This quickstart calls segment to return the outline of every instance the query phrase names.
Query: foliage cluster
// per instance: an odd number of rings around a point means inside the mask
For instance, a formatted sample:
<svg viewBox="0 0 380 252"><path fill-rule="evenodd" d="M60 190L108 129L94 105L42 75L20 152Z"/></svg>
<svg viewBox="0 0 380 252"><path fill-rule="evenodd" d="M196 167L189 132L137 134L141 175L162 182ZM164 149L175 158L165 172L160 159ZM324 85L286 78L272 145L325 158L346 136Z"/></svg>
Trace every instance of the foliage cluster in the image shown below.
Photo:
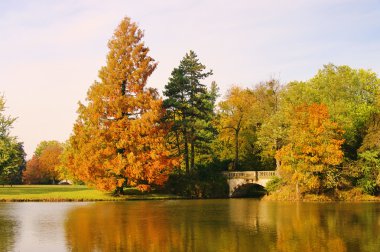
<svg viewBox="0 0 380 252"><path fill-rule="evenodd" d="M10 130L16 118L12 118L4 114L5 108L5 102L4 98L0 95L0 184L20 184L21 182L22 171L25 169L25 153L23 147L23 143L19 142L16 137L10 135Z"/></svg>
<svg viewBox="0 0 380 252"><path fill-rule="evenodd" d="M221 174L221 169L217 169L217 165L210 164L205 166L198 166L189 173L186 173L181 170L177 170L177 172L170 175L168 181L166 185L166 190L170 193L191 198L222 198L227 197L229 192L229 188L227 182L226 177Z"/></svg>
<svg viewBox="0 0 380 252"><path fill-rule="evenodd" d="M37 146L34 154L32 158L26 162L26 169L23 173L23 180L24 184L56 184L59 180L64 179L62 176L60 171L61 167L61 155L64 149L62 144L57 141L43 141Z"/></svg>

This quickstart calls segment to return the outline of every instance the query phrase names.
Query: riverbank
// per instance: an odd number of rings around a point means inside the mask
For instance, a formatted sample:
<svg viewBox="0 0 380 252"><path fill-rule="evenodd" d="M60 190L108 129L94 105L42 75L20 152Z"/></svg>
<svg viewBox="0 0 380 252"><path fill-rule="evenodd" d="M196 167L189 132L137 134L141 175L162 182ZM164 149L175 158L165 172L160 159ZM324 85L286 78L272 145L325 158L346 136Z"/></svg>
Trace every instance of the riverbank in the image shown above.
<svg viewBox="0 0 380 252"><path fill-rule="evenodd" d="M166 194L146 193L142 194L133 189L127 190L127 195L118 196L114 196L110 193L100 191L86 186L78 185L17 185L10 187L11 186L0 187L0 202L28 202L32 201L41 202L60 202L71 201L75 202L88 201L115 201L138 200L149 200L172 199L182 198L175 195Z"/></svg>
<svg viewBox="0 0 380 252"><path fill-rule="evenodd" d="M372 196L364 193L360 188L354 188L347 190L338 190L333 193L327 194L303 194L297 198L294 188L287 186L282 187L282 188L263 197L262 200L271 201L292 201L315 202L337 202L341 201L348 202L364 202L373 201L380 202L380 197L376 196Z"/></svg>

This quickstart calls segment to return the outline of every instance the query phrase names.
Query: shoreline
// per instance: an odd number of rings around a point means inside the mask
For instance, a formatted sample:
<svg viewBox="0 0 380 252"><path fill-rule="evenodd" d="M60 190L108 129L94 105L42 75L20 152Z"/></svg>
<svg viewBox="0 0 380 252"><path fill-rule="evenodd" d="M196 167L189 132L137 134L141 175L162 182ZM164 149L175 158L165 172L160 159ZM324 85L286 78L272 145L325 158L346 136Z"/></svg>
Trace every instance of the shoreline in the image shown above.
<svg viewBox="0 0 380 252"><path fill-rule="evenodd" d="M241 197L229 198L231 197L223 198L190 198L179 196L175 196L157 195L153 196L145 195L147 196L135 195L128 195L128 197L124 197L112 199L83 199L61 198L41 198L37 199L25 198L10 198L6 199L4 198L0 198L0 203L9 203L32 202L41 202L39 203L48 202L55 202L59 203L68 202L116 202L139 201L143 201L174 200L199 200L234 199L255 199L259 201L268 202L281 202L304 203L380 203L380 197L375 197L370 199L366 198L349 200L336 200L332 199L326 200L317 200L303 199L299 200L289 199L275 199L265 196L261 198L247 197Z"/></svg>
<svg viewBox="0 0 380 252"><path fill-rule="evenodd" d="M190 200L225 199L245 199L254 198L261 201L274 202L317 202L321 203L338 202L380 202L380 196L373 196L365 194L360 189L354 189L347 191L339 191L335 194L323 195L309 194L303 195L298 200L293 190L286 188L271 193L262 197L239 197L231 198L227 197L219 198L194 198L165 193L152 192L148 193L139 193L133 188L126 188L125 195L115 196L108 192L101 191L81 185L64 186L56 185L17 185L10 187L0 187L0 202L107 202L120 202L129 201L152 200Z"/></svg>
<svg viewBox="0 0 380 252"><path fill-rule="evenodd" d="M28 199L24 198L20 199L15 198L13 199L6 199L0 198L0 203L9 203L14 202L12 203L21 202L122 202L131 201L152 200L179 200L188 199L186 198L181 198L180 196L160 197L152 197L146 196L148 197L132 197L117 199L63 199L65 198L59 199L50 198L38 199Z"/></svg>

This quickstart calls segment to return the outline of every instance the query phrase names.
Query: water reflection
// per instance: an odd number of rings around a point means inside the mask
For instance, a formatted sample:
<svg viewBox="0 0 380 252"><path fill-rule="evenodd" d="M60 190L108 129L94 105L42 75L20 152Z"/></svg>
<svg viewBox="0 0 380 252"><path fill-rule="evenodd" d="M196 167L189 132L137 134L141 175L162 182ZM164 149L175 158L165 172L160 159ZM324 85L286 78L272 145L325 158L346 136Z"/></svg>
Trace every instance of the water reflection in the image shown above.
<svg viewBox="0 0 380 252"><path fill-rule="evenodd" d="M13 250L15 242L16 237L16 231L18 227L17 221L15 220L13 216L8 213L12 213L12 206L6 204L0 203L0 251L9 251Z"/></svg>
<svg viewBox="0 0 380 252"><path fill-rule="evenodd" d="M260 202L253 200L239 199L235 200L186 201L169 201L113 203L98 203L75 209L70 212L65 224L68 247L73 251L222 251L337 251L376 251L380 246L380 239L377 233L380 223L379 204L303 204Z"/></svg>
<svg viewBox="0 0 380 252"><path fill-rule="evenodd" d="M0 251L166 251L335 251L380 251L380 237L378 233L380 226L380 204L370 203L330 203L326 204L263 202L251 199L234 199L229 200L134 201L130 202L76 203L0 203Z"/></svg>

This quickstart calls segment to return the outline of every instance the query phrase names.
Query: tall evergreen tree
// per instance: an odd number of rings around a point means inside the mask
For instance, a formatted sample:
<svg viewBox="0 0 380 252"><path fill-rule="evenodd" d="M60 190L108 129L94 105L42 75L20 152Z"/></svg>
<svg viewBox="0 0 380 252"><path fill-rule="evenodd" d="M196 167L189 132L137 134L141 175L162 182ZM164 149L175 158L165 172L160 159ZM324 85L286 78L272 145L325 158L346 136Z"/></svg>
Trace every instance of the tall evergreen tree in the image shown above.
<svg viewBox="0 0 380 252"><path fill-rule="evenodd" d="M169 173L175 162L169 155L169 151L165 148L165 138L167 126L160 122L163 113L162 102L158 97L156 90L147 88L146 83L148 78L156 68L157 63L148 55L149 49L143 44L143 32L128 18L124 18L120 24L108 44L109 50L106 66L99 71L100 82L95 82L90 88L87 98L88 105L80 104L78 120L74 126L74 133L70 140L71 147L69 155L65 154L67 162L66 166L71 170L74 176L101 189L114 190L117 194L122 193L124 186L136 186L142 190L148 190L153 185L162 185L166 180Z"/></svg>
<svg viewBox="0 0 380 252"><path fill-rule="evenodd" d="M207 141L207 132L211 132L212 128L210 122L212 118L214 109L217 89L216 84L210 91L201 81L213 74L212 71L206 71L206 66L199 62L198 58L194 51L189 51L181 61L179 66L173 70L168 83L165 87L164 94L167 98L164 101L164 106L166 109L166 120L172 123L172 128L171 135L168 140L174 145L178 156L183 156L185 167L187 174L195 165L196 147L201 148L202 144Z"/></svg>

